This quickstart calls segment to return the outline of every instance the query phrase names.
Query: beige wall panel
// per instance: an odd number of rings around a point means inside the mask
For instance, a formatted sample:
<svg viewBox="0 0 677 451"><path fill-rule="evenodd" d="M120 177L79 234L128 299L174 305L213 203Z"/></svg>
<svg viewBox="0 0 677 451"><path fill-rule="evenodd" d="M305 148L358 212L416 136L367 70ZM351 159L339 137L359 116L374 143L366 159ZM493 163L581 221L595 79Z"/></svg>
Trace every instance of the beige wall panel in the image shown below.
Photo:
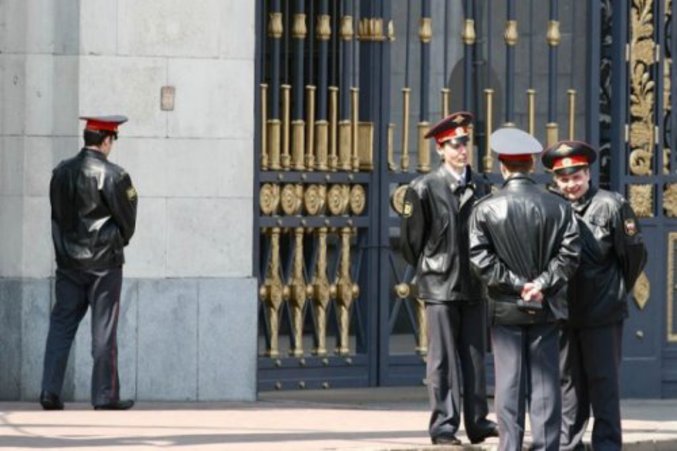
<svg viewBox="0 0 677 451"><path fill-rule="evenodd" d="M220 0L204 0L189 2L182 0L164 0L160 2L151 0L118 0L118 52L122 55L142 56L205 57L216 57L218 53L218 44L220 11L224 2Z"/></svg>
<svg viewBox="0 0 677 451"><path fill-rule="evenodd" d="M169 61L169 84L176 86L176 111L169 116L169 136L184 138L193 137L208 138L240 138L253 139L254 111L253 83L254 75L254 61L236 60L201 60L177 59Z"/></svg>

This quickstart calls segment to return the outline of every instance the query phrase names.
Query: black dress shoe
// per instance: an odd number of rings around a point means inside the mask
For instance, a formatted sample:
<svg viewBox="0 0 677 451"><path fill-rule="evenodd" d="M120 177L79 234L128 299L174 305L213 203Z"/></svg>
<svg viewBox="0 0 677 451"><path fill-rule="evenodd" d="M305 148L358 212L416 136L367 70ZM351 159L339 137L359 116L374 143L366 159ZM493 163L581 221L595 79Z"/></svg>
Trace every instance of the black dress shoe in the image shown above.
<svg viewBox="0 0 677 451"><path fill-rule="evenodd" d="M456 437L452 435L453 436L443 436L433 437L431 438L432 444L437 445L461 445L461 441Z"/></svg>
<svg viewBox="0 0 677 451"><path fill-rule="evenodd" d="M483 442L486 438L493 437L498 437L499 435L498 425L494 422L489 420L484 420L480 422L473 428L472 433L468 432L468 437L472 444L477 444Z"/></svg>
<svg viewBox="0 0 677 451"><path fill-rule="evenodd" d="M95 405L94 408L96 410L128 410L134 406L134 400L118 400L116 401L112 401L106 404L99 405Z"/></svg>
<svg viewBox="0 0 677 451"><path fill-rule="evenodd" d="M40 395L39 401L41 405L44 410L64 410L64 403L60 400L59 396L47 391L43 390Z"/></svg>

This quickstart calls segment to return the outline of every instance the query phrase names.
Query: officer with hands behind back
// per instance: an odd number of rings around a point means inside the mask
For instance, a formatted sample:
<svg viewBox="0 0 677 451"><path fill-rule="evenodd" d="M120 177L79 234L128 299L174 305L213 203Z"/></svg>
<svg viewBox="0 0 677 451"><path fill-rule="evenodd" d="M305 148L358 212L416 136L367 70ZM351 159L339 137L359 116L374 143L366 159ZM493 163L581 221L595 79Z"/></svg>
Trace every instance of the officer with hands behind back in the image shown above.
<svg viewBox="0 0 677 451"><path fill-rule="evenodd" d="M534 156L542 150L540 143L526 132L512 128L502 128L491 134L492 149L498 154L501 172L505 181L501 189L477 202L470 219L470 258L473 268L483 281L487 293L495 369L495 407L500 432L499 449L503 451L522 450L526 409L528 405L533 441L531 450L558 451L561 420L561 404L559 384L558 345L559 321L567 318L566 284L576 270L580 246L577 224L570 205L564 200L541 187L528 175L534 169Z"/></svg>
<svg viewBox="0 0 677 451"><path fill-rule="evenodd" d="M123 249L134 235L137 209L137 194L129 175L120 167L107 160L117 137L119 125L127 121L125 116L105 116L101 117L82 117L87 121L84 132L85 147L74 157L63 161L54 169L50 185L52 235L57 264L55 288L56 301L51 313L45 355L40 403L45 410L61 410L65 407L60 399L69 352L80 322L90 307L92 318L92 354L94 363L92 372L91 401L96 410L124 410L133 407L134 400L119 400L119 383L117 363L117 329L124 258Z"/></svg>
<svg viewBox="0 0 677 451"><path fill-rule="evenodd" d="M427 383L432 413L429 424L429 433L433 444L461 444L456 436L460 423L460 374L456 360L460 361L463 384L463 414L466 434L472 443L478 443L498 434L496 423L486 418L488 411L486 395L484 358L485 352L485 307L481 295L481 286L470 271L468 257L468 235L467 222L472 208L477 198L484 194L487 185L473 174L468 163L468 141L472 115L464 112L458 112L447 117L431 128L425 138L434 138L443 163L435 170L412 181L405 194L401 226L401 249L406 261L414 267L419 300L424 300L428 328Z"/></svg>

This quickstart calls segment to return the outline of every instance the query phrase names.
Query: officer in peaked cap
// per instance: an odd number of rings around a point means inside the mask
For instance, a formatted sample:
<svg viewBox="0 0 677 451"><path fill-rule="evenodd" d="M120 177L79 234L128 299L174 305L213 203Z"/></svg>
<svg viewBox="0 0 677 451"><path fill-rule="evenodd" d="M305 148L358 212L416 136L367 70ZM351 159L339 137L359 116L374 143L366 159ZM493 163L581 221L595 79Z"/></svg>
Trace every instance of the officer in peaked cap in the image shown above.
<svg viewBox="0 0 677 451"><path fill-rule="evenodd" d="M577 141L560 141L545 151L542 156L543 165L551 171L558 192L571 203L580 227L583 247L580 265L568 287L569 318L560 334L560 364L563 413L562 417L561 450L580 449L590 416L590 408L594 413L592 444L593 449L616 450L622 449L622 436L619 397L620 393L619 370L622 353L621 347L623 323L628 314L627 299L646 262L646 251L636 216L629 204L620 194L603 190L591 184L590 165L596 161L596 151L586 143Z"/></svg>
<svg viewBox="0 0 677 451"><path fill-rule="evenodd" d="M570 175L582 169L588 169L590 165L596 161L597 155L595 150L586 143L578 141L560 141L546 150L541 157L543 165L549 170L559 175Z"/></svg>
<svg viewBox="0 0 677 451"><path fill-rule="evenodd" d="M456 435L460 425L461 415L460 382L463 381L463 415L466 434L472 443L478 443L498 434L497 425L486 418L488 411L486 391L484 359L485 347L485 309L479 281L471 273L469 267L467 221L475 201L489 189L481 178L476 177L468 164L469 151L468 142L472 115L464 111L448 116L431 128L425 137L434 139L441 159L439 168L412 181L405 193L401 227L401 249L405 258L415 269L418 297L424 301L428 327L427 382L432 412L429 424L429 433L433 444L461 444ZM460 361L460 373L456 360Z"/></svg>
<svg viewBox="0 0 677 451"><path fill-rule="evenodd" d="M507 161L513 163L523 162L528 164L533 162L534 155L540 154L542 150L542 146L538 140L528 133L516 128L507 127L499 129L492 133L490 140L492 149L498 156L499 161L503 162Z"/></svg>
<svg viewBox="0 0 677 451"><path fill-rule="evenodd" d="M577 267L580 243L577 223L567 202L539 186L529 175L534 169L534 157L542 148L539 142L526 132L513 128L502 128L491 134L491 147L498 155L501 171L505 181L501 189L478 202L470 219L470 258L473 268L485 285L489 305L495 372L495 408L500 430L499 450L522 450L526 408L529 410L534 449L558 451L561 420L558 355L558 321L567 318L566 298L563 289ZM526 399L547 401L526 403Z"/></svg>
<svg viewBox="0 0 677 451"><path fill-rule="evenodd" d="M84 132L84 148L74 157L63 161L54 169L50 184L52 235L57 264L55 290L56 302L52 310L46 346L40 403L45 410L60 410L64 408L61 393L70 348L80 322L87 310L91 308L93 369L91 392L91 401L95 409L122 410L132 408L133 400L120 400L117 360L117 328L124 257L123 249L134 235L137 207L137 193L127 172L119 166L109 161L108 157L117 138L119 126L128 120L123 116L89 116L80 118L86 121Z"/></svg>

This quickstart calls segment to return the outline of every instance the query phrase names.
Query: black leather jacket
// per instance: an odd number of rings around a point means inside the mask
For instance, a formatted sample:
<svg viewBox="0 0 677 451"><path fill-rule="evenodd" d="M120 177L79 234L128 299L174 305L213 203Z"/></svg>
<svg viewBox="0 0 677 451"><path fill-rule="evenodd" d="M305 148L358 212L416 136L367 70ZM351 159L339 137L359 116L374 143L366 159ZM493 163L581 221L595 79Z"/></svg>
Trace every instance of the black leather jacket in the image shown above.
<svg viewBox="0 0 677 451"><path fill-rule="evenodd" d="M516 174L508 179L501 190L479 201L470 219L470 259L473 267L484 283L489 301L491 319L494 324L531 324L566 319L568 314L566 298L567 282L573 275L578 265L580 246L578 226L570 205L559 196L549 193L524 174ZM544 308L540 313L533 314L520 310L517 305L524 283L534 281L541 285L544 296Z"/></svg>
<svg viewBox="0 0 677 451"><path fill-rule="evenodd" d="M569 284L569 304L570 312L568 324L575 327L585 327L602 325L620 321L627 316L627 295L634 285L646 263L647 254L636 216L627 201L619 194L599 189L591 186L586 194L572 205L579 224L582 246L580 266Z"/></svg>
<svg viewBox="0 0 677 451"><path fill-rule="evenodd" d="M416 272L415 278L418 298L433 302L456 301L476 301L481 299L481 286L479 280L474 277L469 267L467 222L474 202L488 189L488 185L466 167L466 178L472 182L461 186L448 169L441 165L438 169L412 181L405 194L404 212L401 224L400 246L405 260L415 268Z"/></svg>
<svg viewBox="0 0 677 451"><path fill-rule="evenodd" d="M107 269L121 266L124 262L123 247L128 244L135 230L137 203L137 195L129 176L122 168L108 161L103 154L95 150L84 148L75 157L63 161L54 169L50 185L50 199L52 210L52 235L58 268L67 269Z"/></svg>

